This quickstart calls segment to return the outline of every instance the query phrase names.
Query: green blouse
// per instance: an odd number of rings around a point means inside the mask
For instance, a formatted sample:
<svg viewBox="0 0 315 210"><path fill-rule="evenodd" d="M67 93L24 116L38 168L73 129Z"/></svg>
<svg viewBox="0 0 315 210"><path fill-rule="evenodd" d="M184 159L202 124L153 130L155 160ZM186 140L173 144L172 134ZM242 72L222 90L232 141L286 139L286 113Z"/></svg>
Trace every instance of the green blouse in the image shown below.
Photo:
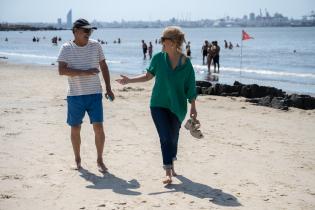
<svg viewBox="0 0 315 210"><path fill-rule="evenodd" d="M177 116L180 122L184 121L187 111L187 100L190 102L197 97L195 81L195 73L193 67L189 58L187 58L184 64L177 66L173 71L167 52L161 52L154 55L151 61L150 65L147 69L148 72L155 76L155 83L152 92L150 104L151 107L161 107L169 109L173 113Z"/></svg>

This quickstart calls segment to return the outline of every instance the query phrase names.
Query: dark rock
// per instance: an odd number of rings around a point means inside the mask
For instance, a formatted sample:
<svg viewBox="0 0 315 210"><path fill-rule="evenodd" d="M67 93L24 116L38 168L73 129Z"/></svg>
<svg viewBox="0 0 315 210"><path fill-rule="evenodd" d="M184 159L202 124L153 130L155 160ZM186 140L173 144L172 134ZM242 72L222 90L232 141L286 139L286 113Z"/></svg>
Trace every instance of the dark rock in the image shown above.
<svg viewBox="0 0 315 210"><path fill-rule="evenodd" d="M210 91L209 95L215 95L215 87L211 86L213 87L210 87Z"/></svg>
<svg viewBox="0 0 315 210"><path fill-rule="evenodd" d="M272 97L270 96L266 96L264 97L259 99L258 104L262 106L271 106Z"/></svg>
<svg viewBox="0 0 315 210"><path fill-rule="evenodd" d="M283 99L285 98L279 97L274 97L271 101L270 103L271 107L278 109L284 110L288 110L287 100Z"/></svg>
<svg viewBox="0 0 315 210"><path fill-rule="evenodd" d="M201 88L200 86L196 86L196 92L198 95L202 93Z"/></svg>
<svg viewBox="0 0 315 210"><path fill-rule="evenodd" d="M244 101L248 102L258 104L261 99L257 98L252 98L254 99L247 99Z"/></svg>
<svg viewBox="0 0 315 210"><path fill-rule="evenodd" d="M280 89L279 89L272 87L265 87L266 89L266 94L269 95L276 97L283 97L285 96L285 92L284 92Z"/></svg>
<svg viewBox="0 0 315 210"><path fill-rule="evenodd" d="M231 95L232 96L238 97L239 95L239 91L235 91L237 92L232 92Z"/></svg>
<svg viewBox="0 0 315 210"><path fill-rule="evenodd" d="M297 94L293 94L289 96L289 105L293 107L300 108L303 106L303 100L301 96Z"/></svg>
<svg viewBox="0 0 315 210"><path fill-rule="evenodd" d="M247 102L255 103L262 106L266 106L284 110L288 110L288 107L294 107L302 109L315 109L315 98L308 95L303 95L293 94L288 96L285 92L279 89L273 87L263 86L256 85L258 84L245 85L237 81L234 82L233 86L229 85L216 83L217 84L213 85L209 82L205 81L196 81L197 89L198 94L216 95L225 96L242 96L247 98Z"/></svg>
<svg viewBox="0 0 315 210"><path fill-rule="evenodd" d="M208 87L201 87L201 93L204 94L209 95L210 91L210 87L206 88Z"/></svg>
<svg viewBox="0 0 315 210"><path fill-rule="evenodd" d="M213 94L214 95L219 95L220 93L220 88L221 90L220 85L219 83L215 84L213 87L213 92L212 90Z"/></svg>
<svg viewBox="0 0 315 210"><path fill-rule="evenodd" d="M248 86L242 86L240 93L241 96L248 98L250 98L250 87Z"/></svg>
<svg viewBox="0 0 315 210"><path fill-rule="evenodd" d="M233 85L236 86L245 86L243 84L237 81L235 81Z"/></svg>
<svg viewBox="0 0 315 210"><path fill-rule="evenodd" d="M213 85L209 82L207 81L196 81L196 86L208 88L209 87Z"/></svg>
<svg viewBox="0 0 315 210"><path fill-rule="evenodd" d="M259 86L257 84L253 84L249 86L250 92L250 94L249 94L251 98L263 97L261 96L262 94L260 92Z"/></svg>
<svg viewBox="0 0 315 210"><path fill-rule="evenodd" d="M315 109L315 98L308 95L303 95L293 94L288 97L289 105L297 108L304 109Z"/></svg>
<svg viewBox="0 0 315 210"><path fill-rule="evenodd" d="M259 98L251 98L246 100L246 102L249 102L257 104L257 105L270 107L283 110L288 110L288 100L285 98L279 97L265 96L267 97Z"/></svg>
<svg viewBox="0 0 315 210"><path fill-rule="evenodd" d="M222 95L224 92L224 95L228 95L233 92L232 90L232 86L223 84L216 84L215 86L217 95Z"/></svg>
<svg viewBox="0 0 315 210"><path fill-rule="evenodd" d="M304 109L308 110L313 109L315 109L315 98L313 97L309 97L311 96L304 98Z"/></svg>

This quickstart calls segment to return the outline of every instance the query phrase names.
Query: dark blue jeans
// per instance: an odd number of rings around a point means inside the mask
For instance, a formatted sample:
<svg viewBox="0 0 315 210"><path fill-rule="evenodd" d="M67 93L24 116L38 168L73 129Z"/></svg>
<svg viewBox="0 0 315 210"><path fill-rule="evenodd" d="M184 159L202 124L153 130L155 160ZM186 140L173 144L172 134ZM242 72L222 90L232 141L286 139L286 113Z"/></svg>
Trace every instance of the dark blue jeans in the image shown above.
<svg viewBox="0 0 315 210"><path fill-rule="evenodd" d="M168 169L172 168L173 162L173 160L176 160L177 150L178 145L179 131L181 127L181 123L178 119L176 115L172 113L169 109L158 107L151 107L151 114L158 133L159 135L162 154L163 160L164 169Z"/></svg>

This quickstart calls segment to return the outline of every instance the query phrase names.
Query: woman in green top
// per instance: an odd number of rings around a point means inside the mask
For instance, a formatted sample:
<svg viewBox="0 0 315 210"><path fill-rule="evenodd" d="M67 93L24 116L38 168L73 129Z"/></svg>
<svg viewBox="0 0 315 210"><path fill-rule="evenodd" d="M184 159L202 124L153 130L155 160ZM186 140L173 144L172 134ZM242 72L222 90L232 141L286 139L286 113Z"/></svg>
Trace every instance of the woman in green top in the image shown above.
<svg viewBox="0 0 315 210"><path fill-rule="evenodd" d="M162 182L169 185L172 181L172 176L176 176L174 168L174 160L176 160L179 132L180 128L187 112L187 100L191 103L190 112L190 117L196 119L197 113L195 103L196 98L195 75L190 59L183 54L181 48L184 41L185 41L184 34L179 27L172 26L164 29L161 41L163 48L162 52L155 54L152 59L150 65L147 69L147 73L142 75L131 78L121 75L122 78L116 81L124 85L130 83L145 82L150 80L155 76L155 82L151 97L150 105L151 113L154 122L159 135L163 160L163 166L166 171L166 179Z"/></svg>

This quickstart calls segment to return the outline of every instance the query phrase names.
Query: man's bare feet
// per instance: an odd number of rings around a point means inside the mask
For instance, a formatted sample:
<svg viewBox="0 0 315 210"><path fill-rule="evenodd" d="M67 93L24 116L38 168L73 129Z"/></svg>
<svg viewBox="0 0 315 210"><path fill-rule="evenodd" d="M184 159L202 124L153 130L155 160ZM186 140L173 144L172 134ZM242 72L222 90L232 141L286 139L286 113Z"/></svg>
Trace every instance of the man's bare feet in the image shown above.
<svg viewBox="0 0 315 210"><path fill-rule="evenodd" d="M166 169L166 178L162 181L164 182L162 183L167 185L172 183L172 180L171 169Z"/></svg>
<svg viewBox="0 0 315 210"><path fill-rule="evenodd" d="M165 176L167 177L163 180L163 184L166 184L167 185L172 183L172 179L171 176Z"/></svg>
<svg viewBox="0 0 315 210"><path fill-rule="evenodd" d="M80 158L76 158L75 161L76 164L70 168L74 170L78 170L82 169L81 163L81 159Z"/></svg>
<svg viewBox="0 0 315 210"><path fill-rule="evenodd" d="M102 173L106 173L108 170L108 169L103 162L104 161L97 161L97 165L100 172Z"/></svg>

